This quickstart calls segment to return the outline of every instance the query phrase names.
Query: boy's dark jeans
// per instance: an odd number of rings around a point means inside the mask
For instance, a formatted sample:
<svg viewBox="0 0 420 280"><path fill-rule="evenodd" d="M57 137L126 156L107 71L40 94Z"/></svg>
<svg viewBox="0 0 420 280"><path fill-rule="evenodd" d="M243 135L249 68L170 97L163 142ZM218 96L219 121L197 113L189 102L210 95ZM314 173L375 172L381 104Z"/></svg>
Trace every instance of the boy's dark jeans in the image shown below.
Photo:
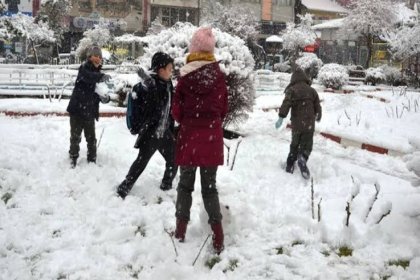
<svg viewBox="0 0 420 280"><path fill-rule="evenodd" d="M314 131L310 131L300 132L292 131L292 141L290 145L290 151L287 159L287 163L288 165L292 165L296 161L299 154L303 154L302 155L307 161L311 153L313 145L313 139Z"/></svg>
<svg viewBox="0 0 420 280"><path fill-rule="evenodd" d="M79 145L81 141L81 136L83 130L87 144L87 160L90 162L96 162L96 146L95 123L95 119L85 119L75 116L70 116L70 151L69 149L70 158L75 159L79 158L79 152L80 148Z"/></svg>
<svg viewBox="0 0 420 280"><path fill-rule="evenodd" d="M220 208L218 193L216 186L216 179L217 167L200 167L201 183L201 190L204 206L208 214L209 218L208 222L211 224L220 223L222 219ZM194 189L195 176L197 167L180 167L180 179L177 191L178 191L176 205L176 211L175 216L179 219L186 221L190 221L190 211L192 203L192 193Z"/></svg>
<svg viewBox="0 0 420 280"><path fill-rule="evenodd" d="M125 195L129 193L133 186L136 181L142 173L146 167L148 163L156 151L157 149L164 158L166 162L165 170L161 185L168 188L172 186L172 182L176 175L178 167L175 164L175 141L171 133L166 132L163 138L157 138L154 136L145 139L141 144L139 148L139 153L137 158L132 164L128 173L124 181L119 185L118 190Z"/></svg>

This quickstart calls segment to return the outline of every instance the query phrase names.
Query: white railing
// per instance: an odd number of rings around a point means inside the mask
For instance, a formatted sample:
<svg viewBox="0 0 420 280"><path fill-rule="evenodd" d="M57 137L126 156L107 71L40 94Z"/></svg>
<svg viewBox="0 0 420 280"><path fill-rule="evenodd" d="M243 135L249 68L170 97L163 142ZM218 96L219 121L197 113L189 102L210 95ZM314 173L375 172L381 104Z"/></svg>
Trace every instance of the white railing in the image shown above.
<svg viewBox="0 0 420 280"><path fill-rule="evenodd" d="M57 97L60 101L65 93L71 95L70 87L74 86L74 85L80 64L64 65L42 65L20 64L0 64L0 96L41 96L44 98L48 97L51 100ZM116 65L104 65L101 70L111 71L116 69Z"/></svg>
<svg viewBox="0 0 420 280"><path fill-rule="evenodd" d="M45 99L47 95L50 100L58 95L58 90L61 90L60 99L63 94L63 87L68 84L74 81L76 79L78 64L76 69L72 67L68 67L49 65L26 65L18 64L14 65L8 64L6 65L0 65L0 95L25 96L43 96Z"/></svg>

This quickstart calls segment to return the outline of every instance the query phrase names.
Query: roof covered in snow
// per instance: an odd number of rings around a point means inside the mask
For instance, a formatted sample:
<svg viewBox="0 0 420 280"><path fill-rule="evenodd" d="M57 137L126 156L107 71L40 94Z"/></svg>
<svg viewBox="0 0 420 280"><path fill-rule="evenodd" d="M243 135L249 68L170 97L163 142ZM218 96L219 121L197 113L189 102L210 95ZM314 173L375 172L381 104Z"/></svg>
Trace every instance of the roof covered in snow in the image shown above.
<svg viewBox="0 0 420 280"><path fill-rule="evenodd" d="M338 19L328 20L320 24L314 25L313 24L312 29L317 30L327 29L331 29L340 28L343 24L344 18L342 18Z"/></svg>
<svg viewBox="0 0 420 280"><path fill-rule="evenodd" d="M302 0L302 4L308 8L310 10L325 11L330 12L347 13L347 10L334 1L332 0Z"/></svg>
<svg viewBox="0 0 420 280"><path fill-rule="evenodd" d="M274 35L270 36L266 38L266 42L275 42L282 43L283 41L282 37L281 37L277 35Z"/></svg>

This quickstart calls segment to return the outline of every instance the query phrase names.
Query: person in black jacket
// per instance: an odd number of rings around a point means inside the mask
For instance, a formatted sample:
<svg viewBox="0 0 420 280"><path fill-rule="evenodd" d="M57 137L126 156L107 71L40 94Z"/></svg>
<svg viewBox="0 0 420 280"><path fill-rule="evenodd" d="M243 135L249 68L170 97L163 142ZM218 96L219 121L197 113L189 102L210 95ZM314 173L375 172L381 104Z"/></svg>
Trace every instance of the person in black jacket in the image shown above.
<svg viewBox="0 0 420 280"><path fill-rule="evenodd" d="M160 52L156 52L152 58L151 69L154 73L150 77L139 71L139 76L143 76L143 82L136 85L133 89L139 101L142 122L138 130L138 136L134 147L139 149L139 153L136 159L131 166L128 173L123 181L117 188L117 194L124 199L129 193L137 179L143 172L154 153L158 150L164 158L166 162L166 167L160 188L165 191L172 188L172 182L176 175L177 167L174 162L175 139L174 134L174 121L170 115L171 103L173 92L173 86L171 80L174 60L167 54Z"/></svg>
<svg viewBox="0 0 420 280"><path fill-rule="evenodd" d="M108 103L110 100L110 95L100 96L95 92L96 83L101 82L109 81L111 77L101 72L102 55L101 50L98 46L94 45L87 49L87 61L83 62L79 68L78 74L72 94L67 109L70 116L70 148L69 153L71 161L71 167L75 168L79 154L82 130L84 132L87 144L87 162L96 163L96 146L95 123L95 119L98 120L99 116L99 102Z"/></svg>

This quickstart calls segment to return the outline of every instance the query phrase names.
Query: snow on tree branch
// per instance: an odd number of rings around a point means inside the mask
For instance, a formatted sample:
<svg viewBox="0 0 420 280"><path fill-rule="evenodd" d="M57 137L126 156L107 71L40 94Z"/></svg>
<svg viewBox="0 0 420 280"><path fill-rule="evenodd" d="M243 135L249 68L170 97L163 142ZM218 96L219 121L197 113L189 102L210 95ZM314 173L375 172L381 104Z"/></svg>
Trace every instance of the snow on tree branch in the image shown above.
<svg viewBox="0 0 420 280"><path fill-rule="evenodd" d="M205 10L208 12L203 20L203 22L221 30L222 31L238 37L242 39L246 42L255 40L257 36L260 25L258 19L252 10L246 7L239 5L234 5L226 7L217 2L215 3L209 3Z"/></svg>
<svg viewBox="0 0 420 280"><path fill-rule="evenodd" d="M15 37L24 37L29 40L37 43L50 42L55 42L54 33L52 30L50 30L47 23L41 22L35 23L34 18L20 13L17 14L10 17L5 20L5 25L7 26L9 34Z"/></svg>
<svg viewBox="0 0 420 280"><path fill-rule="evenodd" d="M409 26L402 26L397 30L388 32L381 38L387 41L393 54L395 58L404 60L420 52L420 24L416 23L413 27Z"/></svg>
<svg viewBox="0 0 420 280"><path fill-rule="evenodd" d="M304 16L298 15L301 21L298 25L292 22L287 23L286 30L283 32L282 37L284 42L283 45L284 48L291 51L302 50L304 47L315 43L316 37L316 33L310 28L313 22L311 13Z"/></svg>
<svg viewBox="0 0 420 280"><path fill-rule="evenodd" d="M103 21L99 21L101 22L92 29L86 30L83 34L84 38L80 40L78 47L76 50L76 56L82 59L83 61L86 57L86 53L87 49L90 45L95 44L99 46L100 47L102 47L107 44L111 41L111 34L105 22Z"/></svg>
<svg viewBox="0 0 420 280"><path fill-rule="evenodd" d="M345 18L343 26L344 30L351 34L356 33L360 35L368 35L379 36L392 29L397 20L395 8L391 0L359 0L353 2L348 16Z"/></svg>

